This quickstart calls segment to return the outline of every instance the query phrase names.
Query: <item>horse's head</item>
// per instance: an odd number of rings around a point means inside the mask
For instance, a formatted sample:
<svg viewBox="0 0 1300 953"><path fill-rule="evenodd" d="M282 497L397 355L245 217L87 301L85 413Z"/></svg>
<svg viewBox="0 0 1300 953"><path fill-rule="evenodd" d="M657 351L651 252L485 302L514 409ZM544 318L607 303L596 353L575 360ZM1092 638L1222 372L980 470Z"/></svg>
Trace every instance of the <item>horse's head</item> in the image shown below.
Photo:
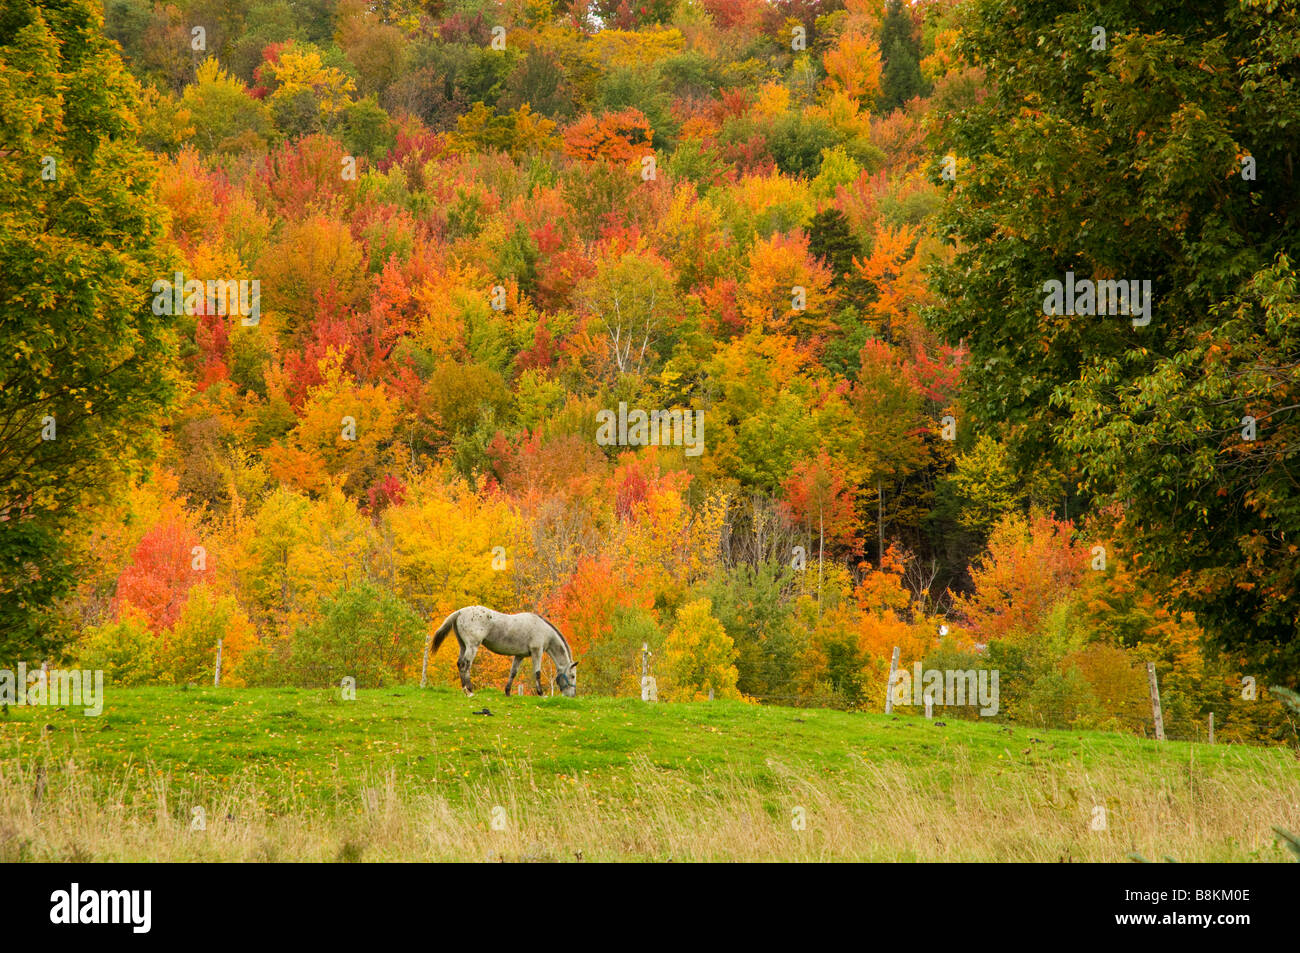
<svg viewBox="0 0 1300 953"><path fill-rule="evenodd" d="M567 671L557 672L556 683L560 688L563 695L567 697L573 697L576 695L577 681L577 661L571 661L568 667Z"/></svg>

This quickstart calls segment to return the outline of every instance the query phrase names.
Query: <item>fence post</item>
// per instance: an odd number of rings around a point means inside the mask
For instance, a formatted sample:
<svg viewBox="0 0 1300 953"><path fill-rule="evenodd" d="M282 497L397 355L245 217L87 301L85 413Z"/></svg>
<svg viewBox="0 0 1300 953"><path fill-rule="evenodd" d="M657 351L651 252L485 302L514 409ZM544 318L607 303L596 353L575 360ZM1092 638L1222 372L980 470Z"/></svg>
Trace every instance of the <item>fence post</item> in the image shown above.
<svg viewBox="0 0 1300 953"><path fill-rule="evenodd" d="M656 679L648 674L648 660L651 653L648 647L648 643L643 643L642 652L642 662L641 697L644 702L658 702Z"/></svg>
<svg viewBox="0 0 1300 953"><path fill-rule="evenodd" d="M933 711L933 696L931 692L927 691L924 698L925 710L925 715L926 719L932 719Z"/></svg>
<svg viewBox="0 0 1300 953"><path fill-rule="evenodd" d="M893 707L892 694L893 680L897 669L900 653L899 647L895 645L892 655L888 680L885 707L885 713L888 714L892 713Z"/></svg>
<svg viewBox="0 0 1300 953"><path fill-rule="evenodd" d="M1164 741L1165 737L1155 666L1154 662L1147 662L1147 668L1155 731L1157 740Z"/></svg>
<svg viewBox="0 0 1300 953"><path fill-rule="evenodd" d="M219 638L217 642L214 681L214 687L219 687L220 683L222 666L222 661L223 639Z"/></svg>
<svg viewBox="0 0 1300 953"><path fill-rule="evenodd" d="M1215 742L1214 725L1214 712L1209 713L1208 726L1209 730L1208 737L1208 743L1212 746Z"/></svg>
<svg viewBox="0 0 1300 953"><path fill-rule="evenodd" d="M427 684L427 673L428 661L433 637L429 636L426 639L426 644L424 648L421 677L420 687L425 688Z"/></svg>

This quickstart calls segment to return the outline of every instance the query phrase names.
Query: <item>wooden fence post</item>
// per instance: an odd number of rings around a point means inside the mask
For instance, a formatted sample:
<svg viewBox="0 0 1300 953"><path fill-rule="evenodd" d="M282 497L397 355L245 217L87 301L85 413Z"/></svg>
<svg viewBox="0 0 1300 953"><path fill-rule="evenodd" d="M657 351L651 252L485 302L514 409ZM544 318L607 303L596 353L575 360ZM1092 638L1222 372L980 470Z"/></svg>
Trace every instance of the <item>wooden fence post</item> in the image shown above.
<svg viewBox="0 0 1300 953"><path fill-rule="evenodd" d="M1209 713L1208 725L1209 731L1208 738L1208 742L1211 746L1215 743L1214 724L1214 712Z"/></svg>
<svg viewBox="0 0 1300 953"><path fill-rule="evenodd" d="M658 702L656 681L648 672L648 660L651 653L648 647L648 643L643 643L642 652L642 663L641 696L644 702Z"/></svg>
<svg viewBox="0 0 1300 953"><path fill-rule="evenodd" d="M427 684L427 672L428 662L432 640L432 636L427 637L423 655L422 669L420 687L425 688Z"/></svg>
<svg viewBox="0 0 1300 953"><path fill-rule="evenodd" d="M897 670L900 653L900 648L896 645L893 650L890 667L885 706L885 714L891 714L893 709L892 691L894 676Z"/></svg>
<svg viewBox="0 0 1300 953"><path fill-rule="evenodd" d="M219 638L217 643L214 680L214 687L219 687L222 667L223 639Z"/></svg>
<svg viewBox="0 0 1300 953"><path fill-rule="evenodd" d="M1164 741L1165 736L1155 666L1154 662L1147 662L1147 668L1155 731L1157 740Z"/></svg>

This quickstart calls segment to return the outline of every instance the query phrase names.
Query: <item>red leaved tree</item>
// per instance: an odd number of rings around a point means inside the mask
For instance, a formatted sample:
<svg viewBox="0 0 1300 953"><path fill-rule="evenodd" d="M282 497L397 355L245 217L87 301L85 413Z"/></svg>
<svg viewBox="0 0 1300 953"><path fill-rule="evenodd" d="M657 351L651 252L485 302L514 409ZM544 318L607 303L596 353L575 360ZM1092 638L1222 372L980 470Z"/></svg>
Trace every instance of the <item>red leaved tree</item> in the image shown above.
<svg viewBox="0 0 1300 953"><path fill-rule="evenodd" d="M115 608L119 615L123 606L128 604L142 611L151 630L156 633L173 627L185 603L189 589L204 578L211 569L205 553L194 551L200 541L193 530L182 522L168 521L157 525L146 532L132 554L131 560L119 576L116 587Z"/></svg>

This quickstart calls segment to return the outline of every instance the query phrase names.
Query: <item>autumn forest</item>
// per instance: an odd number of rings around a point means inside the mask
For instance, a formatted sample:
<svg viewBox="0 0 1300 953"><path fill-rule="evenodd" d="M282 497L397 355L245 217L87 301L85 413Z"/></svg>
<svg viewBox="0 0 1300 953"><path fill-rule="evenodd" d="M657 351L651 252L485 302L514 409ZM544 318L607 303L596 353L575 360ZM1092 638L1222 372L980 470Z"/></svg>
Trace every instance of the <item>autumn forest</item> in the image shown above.
<svg viewBox="0 0 1300 953"><path fill-rule="evenodd" d="M219 640L222 686L417 685L426 641L448 612L469 604L546 616L582 661L579 695L640 696L645 664L663 701L730 700L881 712L891 667L1001 671L1001 721L1152 734L1147 663L1154 662L1169 737L1198 740L1212 711L1221 741L1295 743L1284 699L1300 677L1299 321L1296 282L1300 13L1294 2L1006 3L996 0L112 0L4 1L0 15L0 665L77 664L120 686L213 684ZM510 662L481 652L474 681L500 688ZM428 682L457 685L455 649L429 660Z"/></svg>

